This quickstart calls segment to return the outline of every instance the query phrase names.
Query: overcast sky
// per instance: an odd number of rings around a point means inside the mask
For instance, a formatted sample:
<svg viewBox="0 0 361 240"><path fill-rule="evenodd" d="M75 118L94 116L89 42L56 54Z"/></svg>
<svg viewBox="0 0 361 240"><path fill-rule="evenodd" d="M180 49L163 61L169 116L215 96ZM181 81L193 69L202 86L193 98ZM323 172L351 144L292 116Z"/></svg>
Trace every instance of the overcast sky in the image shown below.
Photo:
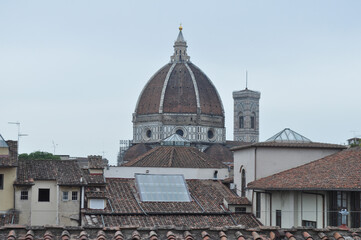
<svg viewBox="0 0 361 240"><path fill-rule="evenodd" d="M261 92L260 111L260 140L264 141L284 128L288 127L316 142L345 143L348 138L361 135L361 1L304 1L239 1L111 1L71 0L51 1L45 0L23 1L1 0L0 7L0 133L5 139L17 139L17 127L7 122L20 121L22 133L30 134L20 139L20 152L46 151L54 153L53 141L56 145L55 153L74 156L103 155L115 165L120 139L132 139L132 117L137 99L144 85L155 72L169 61L178 32L179 23L183 24L183 34L188 44L188 52L192 62L202 69L215 85L222 99L226 116L227 139L233 140L233 106L232 91L245 89L245 71L248 70L248 88Z"/></svg>

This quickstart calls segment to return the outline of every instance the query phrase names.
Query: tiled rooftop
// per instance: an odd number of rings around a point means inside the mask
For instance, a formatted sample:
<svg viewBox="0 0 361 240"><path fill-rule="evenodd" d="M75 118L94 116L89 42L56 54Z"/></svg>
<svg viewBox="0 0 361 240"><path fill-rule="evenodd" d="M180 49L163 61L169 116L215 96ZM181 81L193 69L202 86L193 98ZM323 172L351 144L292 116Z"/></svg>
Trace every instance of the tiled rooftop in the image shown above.
<svg viewBox="0 0 361 240"><path fill-rule="evenodd" d="M127 239L136 240L208 240L212 239L227 240L360 240L360 230L356 229L346 230L338 228L313 229L305 228L281 229L277 227L267 227L247 228L240 226L233 227L227 226L222 226L210 228L184 227L178 228L172 225L163 228L153 227L148 228L122 227L116 226L109 228L89 228L75 227L69 228L57 226L35 227L29 227L18 225L9 225L0 229L0 239L9 240L35 240L39 239L50 240L71 240L75 239L84 240L123 240Z"/></svg>
<svg viewBox="0 0 361 240"><path fill-rule="evenodd" d="M140 167L167 167L190 168L226 168L227 166L223 164L209 155L199 151L197 148L193 147L171 146L160 146L156 147L135 159L123 165L125 166Z"/></svg>
<svg viewBox="0 0 361 240"><path fill-rule="evenodd" d="M13 167L18 165L17 158L17 141L13 141L9 140L5 142L9 148L9 155L5 156L0 155L0 167Z"/></svg>
<svg viewBox="0 0 361 240"><path fill-rule="evenodd" d="M83 174L80 168L75 160L19 160L18 173L16 184L27 184L31 183L31 180L52 180L56 181L60 185L81 185L80 180Z"/></svg>
<svg viewBox="0 0 361 240"><path fill-rule="evenodd" d="M245 205L251 205L247 198L238 197L219 181L207 180L186 180L188 188L192 201L190 202L142 202L138 193L134 179L106 178L107 184L105 194L107 201L107 208L103 211L88 209L83 217L84 222L90 226L100 226L104 221L105 226L124 225L129 225L141 227L150 227L154 225L160 226L171 225L181 226L189 224L202 227L207 226L232 225L236 225L241 224L250 227L260 226L260 224L252 214L231 214L225 211L223 206L223 199L226 198L234 204Z"/></svg>
<svg viewBox="0 0 361 240"><path fill-rule="evenodd" d="M327 156L323 158L298 167L281 172L255 181L248 184L249 188L257 189L304 190L361 190L361 147L355 147Z"/></svg>

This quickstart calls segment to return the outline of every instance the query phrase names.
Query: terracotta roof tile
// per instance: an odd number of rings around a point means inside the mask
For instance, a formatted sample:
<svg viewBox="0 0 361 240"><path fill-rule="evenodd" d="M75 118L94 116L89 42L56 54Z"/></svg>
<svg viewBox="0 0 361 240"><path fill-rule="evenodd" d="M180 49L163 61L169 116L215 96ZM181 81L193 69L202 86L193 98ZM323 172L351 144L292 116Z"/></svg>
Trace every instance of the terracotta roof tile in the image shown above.
<svg viewBox="0 0 361 240"><path fill-rule="evenodd" d="M211 156L219 161L224 163L228 163L233 162L233 152L228 148L220 144L214 144L212 145L203 152Z"/></svg>
<svg viewBox="0 0 361 240"><path fill-rule="evenodd" d="M186 180L192 201L190 202L141 202L140 198L135 185L135 179L106 178L107 184L104 194L108 201L106 209L101 211L88 209L84 214L83 219L89 225L96 226L104 222L108 226L126 225L143 227L172 225L181 226L191 223L195 226L216 226L221 224L226 225L235 225L234 221L238 224L255 227L260 225L253 215L241 214L234 214L232 216L221 207L224 197L228 198L233 203L243 205L250 205L248 199L237 196L219 181L207 180ZM91 192L95 193L87 188L86 195Z"/></svg>
<svg viewBox="0 0 361 240"><path fill-rule="evenodd" d="M223 164L209 155L205 153L201 152L196 148L192 147L170 146L160 146L156 147L135 159L123 165L125 166L140 167L168 167L191 168L227 168L227 166Z"/></svg>
<svg viewBox="0 0 361 240"><path fill-rule="evenodd" d="M323 158L298 167L287 170L264 178L262 178L248 184L248 188L260 189L304 190L361 190L361 147L355 147L327 156Z"/></svg>
<svg viewBox="0 0 361 240"><path fill-rule="evenodd" d="M201 239L217 239L222 240L229 239L236 240L252 239L256 240L269 239L273 240L280 239L288 239L283 232L291 231L288 229L281 229L273 227L247 228L240 226L219 226L210 228L206 227L199 228L191 226L185 226L181 227L169 226L162 228L154 226L147 228L125 227L123 228L118 226L113 228L86 227L85 229L81 227L62 227L42 226L38 227L24 226L14 226L10 225L0 229L0 239L15 240L22 240L26 239L27 233L31 231L32 233L29 239L57 239L61 240L70 239L114 240L129 239L151 239L151 236L161 240L168 239L186 240ZM305 239L305 233L315 239L352 239L357 240L354 236L358 234L353 231L359 231L359 229L346 230L330 228L322 229L326 234L321 232L321 229L309 229L302 227L292 228L291 236L297 240ZM32 230L26 230L31 227Z"/></svg>
<svg viewBox="0 0 361 240"><path fill-rule="evenodd" d="M80 179L83 175L81 170L76 161L77 160L19 160L19 163L17 179L15 184L28 184L30 179L39 180L55 180L61 185L81 185Z"/></svg>
<svg viewBox="0 0 361 240"><path fill-rule="evenodd" d="M134 145L127 150L123 158L124 162L128 162L142 155L152 149L151 147L143 143L139 143L139 144Z"/></svg>
<svg viewBox="0 0 361 240"><path fill-rule="evenodd" d="M0 167L14 167L18 165L17 157L18 157L17 141L13 141L9 140L6 142L9 148L9 155L0 155Z"/></svg>

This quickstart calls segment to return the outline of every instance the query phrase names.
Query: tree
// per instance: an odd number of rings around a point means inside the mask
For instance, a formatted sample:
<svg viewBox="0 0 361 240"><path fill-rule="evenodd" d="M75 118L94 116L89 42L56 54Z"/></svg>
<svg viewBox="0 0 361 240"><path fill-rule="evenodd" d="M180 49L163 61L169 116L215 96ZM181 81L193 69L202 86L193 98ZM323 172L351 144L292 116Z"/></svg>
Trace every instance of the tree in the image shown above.
<svg viewBox="0 0 361 240"><path fill-rule="evenodd" d="M19 155L19 160L60 160L60 157L47 152L37 151L29 154L25 153Z"/></svg>

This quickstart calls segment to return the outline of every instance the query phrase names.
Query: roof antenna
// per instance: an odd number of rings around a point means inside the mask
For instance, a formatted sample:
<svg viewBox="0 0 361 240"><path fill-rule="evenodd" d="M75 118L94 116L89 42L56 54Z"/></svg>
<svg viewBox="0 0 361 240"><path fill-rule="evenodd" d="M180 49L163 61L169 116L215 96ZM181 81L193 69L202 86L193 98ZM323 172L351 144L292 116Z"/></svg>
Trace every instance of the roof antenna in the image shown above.
<svg viewBox="0 0 361 240"><path fill-rule="evenodd" d="M248 88L248 71L246 69L246 91Z"/></svg>

